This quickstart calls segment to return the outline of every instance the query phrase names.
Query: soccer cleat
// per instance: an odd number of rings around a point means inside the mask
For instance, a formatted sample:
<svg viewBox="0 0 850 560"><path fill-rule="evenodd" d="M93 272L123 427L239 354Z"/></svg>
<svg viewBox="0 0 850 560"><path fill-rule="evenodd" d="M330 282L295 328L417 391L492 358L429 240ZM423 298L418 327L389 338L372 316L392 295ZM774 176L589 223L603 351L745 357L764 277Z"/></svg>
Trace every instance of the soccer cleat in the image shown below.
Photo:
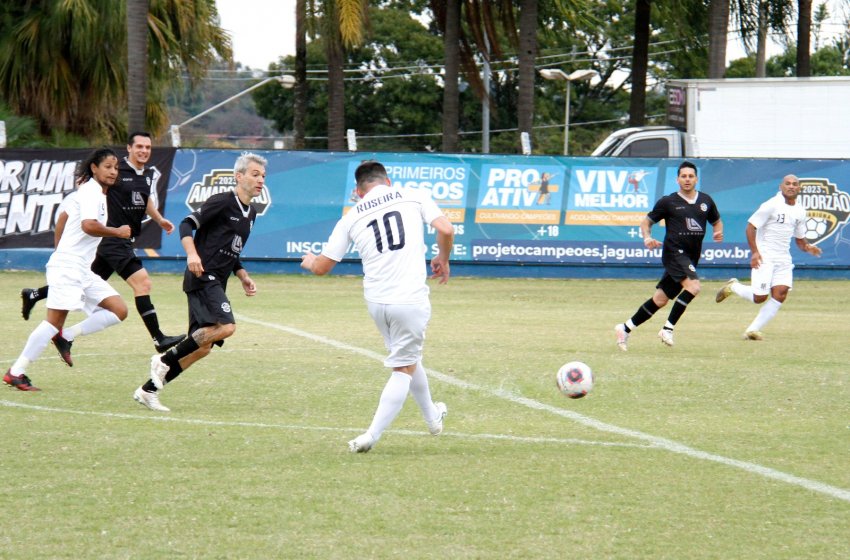
<svg viewBox="0 0 850 560"><path fill-rule="evenodd" d="M158 353L163 353L174 346L178 344L187 337L182 333L181 335L169 336L164 336L162 339L154 341L155 345L155 348Z"/></svg>
<svg viewBox="0 0 850 560"><path fill-rule="evenodd" d="M21 290L20 297L21 295L22 305L21 312L24 320L29 320L31 312L38 300L34 299L38 294L38 290L26 288Z"/></svg>
<svg viewBox="0 0 850 560"><path fill-rule="evenodd" d="M60 330L52 339L61 359L70 367L73 367L73 362L71 354L71 350L72 342L62 337Z"/></svg>
<svg viewBox="0 0 850 560"><path fill-rule="evenodd" d="M162 412L170 412L169 408L161 404L158 397L158 394L144 391L142 387L136 389L133 395L135 401L151 410Z"/></svg>
<svg viewBox="0 0 850 560"><path fill-rule="evenodd" d="M348 444L350 452L355 453L366 453L372 448L375 442L370 434L367 432L362 434L354 439L349 441Z"/></svg>
<svg viewBox="0 0 850 560"><path fill-rule="evenodd" d="M726 282L716 294L715 300L717 304L723 301L727 298L733 293L732 289L732 285L739 281L735 278L731 278Z"/></svg>
<svg viewBox="0 0 850 560"><path fill-rule="evenodd" d="M673 347L674 345L673 331L663 328L659 331L658 335L662 342L665 346Z"/></svg>
<svg viewBox="0 0 850 560"><path fill-rule="evenodd" d="M616 334L617 340L617 345L619 349L623 351L627 351L627 345L629 337L629 333L625 330L625 324L617 324L614 329Z"/></svg>
<svg viewBox="0 0 850 560"><path fill-rule="evenodd" d="M40 391L40 389L32 385L31 381L24 373L20 376L15 376L11 375L11 371L8 369L3 378L3 382L13 388L23 391Z"/></svg>
<svg viewBox="0 0 850 560"><path fill-rule="evenodd" d="M763 333L759 331L746 331L742 337L746 340L763 341L764 337Z"/></svg>
<svg viewBox="0 0 850 560"><path fill-rule="evenodd" d="M447 414L447 407L445 403L441 402L435 402L434 404L439 414L437 419L433 421L428 423L429 431L431 435L440 435L443 430L443 421Z"/></svg>
<svg viewBox="0 0 850 560"><path fill-rule="evenodd" d="M156 354L151 357L150 378L157 389L162 389L166 382L166 376L170 368L167 364L163 363L161 359L162 355Z"/></svg>

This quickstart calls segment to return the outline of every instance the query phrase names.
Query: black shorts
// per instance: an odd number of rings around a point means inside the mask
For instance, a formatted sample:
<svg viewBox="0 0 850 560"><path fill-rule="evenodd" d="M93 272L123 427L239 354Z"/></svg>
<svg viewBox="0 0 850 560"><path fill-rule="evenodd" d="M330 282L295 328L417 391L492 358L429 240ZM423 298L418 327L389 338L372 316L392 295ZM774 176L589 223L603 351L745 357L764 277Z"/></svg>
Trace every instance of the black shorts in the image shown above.
<svg viewBox="0 0 850 560"><path fill-rule="evenodd" d="M229 300L222 285L218 283L211 282L203 284L201 288L187 293L189 312L189 324L188 335L192 336L195 331L203 327L218 324L235 324L235 320ZM224 341L216 341L217 346L222 346Z"/></svg>
<svg viewBox="0 0 850 560"><path fill-rule="evenodd" d="M132 240L127 239L103 238L98 246L97 254L91 266L91 270L106 281L115 271L126 281L131 276L145 267L135 253Z"/></svg>
<svg viewBox="0 0 850 560"><path fill-rule="evenodd" d="M699 279L695 266L688 256L683 254L677 254L665 261L665 274L655 287L661 289L669 299L675 298L682 290L682 281L686 278L697 280Z"/></svg>

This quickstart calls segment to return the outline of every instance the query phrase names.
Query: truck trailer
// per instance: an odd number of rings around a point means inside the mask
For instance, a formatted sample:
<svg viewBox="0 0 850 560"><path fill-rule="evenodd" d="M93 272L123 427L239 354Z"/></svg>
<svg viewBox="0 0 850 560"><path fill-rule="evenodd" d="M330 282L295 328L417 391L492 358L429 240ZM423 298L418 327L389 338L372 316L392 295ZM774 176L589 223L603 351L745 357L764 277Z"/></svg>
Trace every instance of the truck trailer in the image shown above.
<svg viewBox="0 0 850 560"><path fill-rule="evenodd" d="M668 126L635 127L618 130L607 137L593 152L593 156L624 157L763 158L812 159L850 159L850 76L835 77L669 80L666 85Z"/></svg>

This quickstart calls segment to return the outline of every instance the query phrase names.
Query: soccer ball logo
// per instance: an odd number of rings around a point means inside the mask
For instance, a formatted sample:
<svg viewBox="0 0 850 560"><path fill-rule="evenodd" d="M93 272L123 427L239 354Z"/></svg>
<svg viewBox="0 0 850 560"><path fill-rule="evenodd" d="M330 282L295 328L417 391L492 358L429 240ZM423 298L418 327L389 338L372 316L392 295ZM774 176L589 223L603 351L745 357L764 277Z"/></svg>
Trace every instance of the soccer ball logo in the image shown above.
<svg viewBox="0 0 850 560"><path fill-rule="evenodd" d="M830 225L826 218L818 217L808 217L805 222L806 231L805 238L807 241L812 242L824 237L828 230Z"/></svg>
<svg viewBox="0 0 850 560"><path fill-rule="evenodd" d="M593 388L593 377L591 368L583 362L574 361L565 364L559 369L556 378L556 383L561 393L570 398L575 399L584 397Z"/></svg>

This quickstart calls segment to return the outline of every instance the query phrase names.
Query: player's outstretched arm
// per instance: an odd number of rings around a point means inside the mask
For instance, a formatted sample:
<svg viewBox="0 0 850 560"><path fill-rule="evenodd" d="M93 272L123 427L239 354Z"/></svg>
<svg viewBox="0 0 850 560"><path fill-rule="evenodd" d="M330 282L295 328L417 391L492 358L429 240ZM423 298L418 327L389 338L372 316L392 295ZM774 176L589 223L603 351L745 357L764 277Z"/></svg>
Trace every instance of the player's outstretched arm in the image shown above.
<svg viewBox="0 0 850 560"><path fill-rule="evenodd" d="M256 295L257 289L255 282L252 280L247 272L244 268L240 268L235 274L240 280L242 284L243 289L246 295L250 297Z"/></svg>
<svg viewBox="0 0 850 560"><path fill-rule="evenodd" d="M302 257L301 268L302 268L316 275L321 276L329 273L333 269L337 262L322 254L318 255L311 253L305 253Z"/></svg>
<svg viewBox="0 0 850 560"><path fill-rule="evenodd" d="M651 233L653 223L648 216L643 218L640 224L640 229L645 247L650 249L654 249L662 246L661 242L652 238Z"/></svg>
<svg viewBox="0 0 850 560"><path fill-rule="evenodd" d="M154 204L154 200L152 196L148 200L146 208L146 214L166 232L166 234L171 234L175 228L172 222L164 218L160 213Z"/></svg>
<svg viewBox="0 0 850 560"><path fill-rule="evenodd" d="M723 225L722 220L716 220L718 221L712 224L713 232L713 240L716 242L722 242L724 237L723 230Z"/></svg>
<svg viewBox="0 0 850 560"><path fill-rule="evenodd" d="M454 229L450 221L444 216L440 216L432 221L430 225L435 228L437 235L438 254L431 259L432 279L439 278L439 284L446 284L450 275L450 267L449 260L453 247L454 233Z"/></svg>
<svg viewBox="0 0 850 560"><path fill-rule="evenodd" d="M803 238L795 238L797 246L801 250L814 256L819 257L822 255L822 249L816 246L809 243Z"/></svg>

